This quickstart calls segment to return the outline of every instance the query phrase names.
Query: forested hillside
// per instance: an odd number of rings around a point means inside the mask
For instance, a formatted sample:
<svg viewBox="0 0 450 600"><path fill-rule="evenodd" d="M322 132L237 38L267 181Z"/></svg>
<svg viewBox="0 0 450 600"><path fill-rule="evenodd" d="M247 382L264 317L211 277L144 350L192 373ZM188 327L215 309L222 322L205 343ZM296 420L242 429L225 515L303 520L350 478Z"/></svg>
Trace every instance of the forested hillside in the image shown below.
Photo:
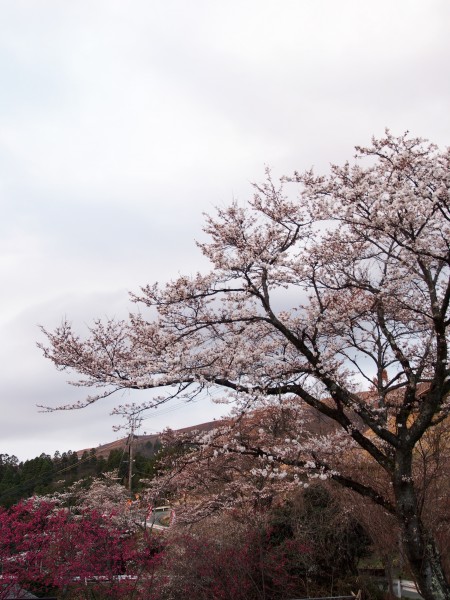
<svg viewBox="0 0 450 600"><path fill-rule="evenodd" d="M102 473L117 470L119 478L124 483L128 479L129 459L126 447L111 449L106 455L106 450L98 454L96 450L84 451L81 456L71 450L62 453L56 452L53 457L44 453L32 459L20 462L15 455L0 454L0 506L11 506L21 499L30 497L34 495L44 495L59 491L63 491L76 481L85 480L87 486L92 478ZM136 452L133 459L133 489L138 490L140 486L140 480L152 475L156 459L155 448L147 447L146 452Z"/></svg>
<svg viewBox="0 0 450 600"><path fill-rule="evenodd" d="M93 478L106 472L117 471L120 483L128 486L129 468L129 447L130 437L89 449L63 452L56 451L53 456L43 453L32 459L21 461L14 455L0 454L0 506L10 506L22 499L37 495L46 495L57 491L62 492L76 481L85 480L87 486ZM162 447L160 434L134 436L133 443L132 491L141 490L141 480L153 477L158 455ZM193 426L180 429L174 432L181 435L196 431L209 431L220 423L216 421L203 423Z"/></svg>

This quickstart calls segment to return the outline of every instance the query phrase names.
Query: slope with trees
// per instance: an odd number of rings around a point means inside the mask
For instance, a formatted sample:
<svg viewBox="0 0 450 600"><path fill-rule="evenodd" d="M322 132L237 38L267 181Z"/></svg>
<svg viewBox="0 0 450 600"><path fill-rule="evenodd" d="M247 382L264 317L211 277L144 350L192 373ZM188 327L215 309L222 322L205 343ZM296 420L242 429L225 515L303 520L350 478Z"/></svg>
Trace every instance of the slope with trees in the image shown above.
<svg viewBox="0 0 450 600"><path fill-rule="evenodd" d="M108 453L105 449L99 456L94 448L84 452L79 458L77 453L71 451L60 453L56 451L53 457L44 453L37 457L21 462L16 457L5 454L0 455L0 506L10 506L22 499L37 495L46 495L56 492L63 492L69 488L76 482L80 482L87 488L97 476L107 472L116 471L117 478L124 483L128 483L129 458L124 448L120 449L115 448ZM158 461L158 456L153 451L153 446L151 451L147 450L145 454L136 451L133 461L132 491L138 492L143 486L142 481L152 476ZM158 453L159 445L155 445Z"/></svg>
<svg viewBox="0 0 450 600"><path fill-rule="evenodd" d="M209 241L199 245L212 264L210 273L178 278L165 286L149 285L133 298L142 308L127 321L95 322L87 339L81 339L67 321L50 333L43 353L61 369L71 369L80 374L79 385L103 390L74 406L78 408L123 389L149 390L161 387L161 395L137 405L118 407L118 411L133 413L162 403L175 396L194 397L203 389L219 388L234 406L236 416L259 407L288 406L298 415L292 436L267 449L264 435L247 445L245 439L230 438L217 452L237 452L260 459L260 472L272 472L274 477L285 477L282 465L309 476L327 478L374 503L393 516L400 530L409 564L425 599L450 599L450 589L439 554L439 537L426 516L427 506L421 503L415 464L416 450L426 434L445 421L449 411L450 372L448 366L448 341L450 286L449 152L407 135L396 138L388 132L366 148L357 147L358 163L332 167L329 176L317 176L311 171L296 173L278 186L268 177L245 208L235 203L205 221ZM308 436L301 413L305 406L331 419L337 427L325 435ZM340 456L363 453L374 469L347 469ZM382 473L389 486L372 481L371 473ZM146 320L144 308L158 312L154 320ZM291 186L300 186L299 198L289 196Z"/></svg>

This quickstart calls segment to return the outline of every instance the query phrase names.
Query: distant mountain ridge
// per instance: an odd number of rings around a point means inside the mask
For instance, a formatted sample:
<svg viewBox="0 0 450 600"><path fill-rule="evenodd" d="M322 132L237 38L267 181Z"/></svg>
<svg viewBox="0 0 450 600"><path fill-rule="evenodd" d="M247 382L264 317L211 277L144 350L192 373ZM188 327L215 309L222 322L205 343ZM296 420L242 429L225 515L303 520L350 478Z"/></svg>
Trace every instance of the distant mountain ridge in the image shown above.
<svg viewBox="0 0 450 600"><path fill-rule="evenodd" d="M308 426L309 432L319 435L323 435L329 433L336 428L336 424L328 417L315 410L314 408L306 406L305 409L309 415ZM140 453L144 456L152 456L161 445L161 440L162 432L154 434L147 435L134 435L134 441L133 445L134 451ZM123 450L128 444L129 435L118 440L95 447L75 451L80 459L85 452L90 452L95 451L95 455L99 458L108 458L110 452L114 450ZM204 431L209 431L231 420L225 418L198 424L191 426L174 430L174 433L186 433L197 430ZM261 409L256 409L247 415L254 420L259 418ZM367 395L369 392L363 392L362 395Z"/></svg>
<svg viewBox="0 0 450 600"><path fill-rule="evenodd" d="M127 446L129 437L127 436L118 440L95 447L87 448L75 451L80 459L85 452L89 453L95 450L95 455L98 457L108 458L110 452L117 449L121 450ZM162 433L146 435L134 435L134 447L135 451L147 455L152 454L154 448L160 446ZM222 421L216 420L174 430L177 433L185 433L197 430L204 431L209 431L220 425Z"/></svg>

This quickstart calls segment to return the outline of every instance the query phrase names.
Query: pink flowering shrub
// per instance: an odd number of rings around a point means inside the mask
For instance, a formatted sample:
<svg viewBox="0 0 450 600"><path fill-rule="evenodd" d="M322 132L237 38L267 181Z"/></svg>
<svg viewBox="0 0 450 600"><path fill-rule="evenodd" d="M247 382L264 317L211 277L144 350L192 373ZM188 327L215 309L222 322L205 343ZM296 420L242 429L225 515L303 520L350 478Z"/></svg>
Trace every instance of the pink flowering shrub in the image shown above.
<svg viewBox="0 0 450 600"><path fill-rule="evenodd" d="M153 578L154 572L161 559L161 553L156 544L155 539L145 535L130 535L116 527L112 516L85 509L77 514L61 508L50 502L30 499L0 512L0 560L3 566L3 581L21 585L27 589L56 594L60 590L76 595L86 589L95 590L109 598L139 597L137 593L142 586L148 587ZM2 593L6 596L7 585Z"/></svg>

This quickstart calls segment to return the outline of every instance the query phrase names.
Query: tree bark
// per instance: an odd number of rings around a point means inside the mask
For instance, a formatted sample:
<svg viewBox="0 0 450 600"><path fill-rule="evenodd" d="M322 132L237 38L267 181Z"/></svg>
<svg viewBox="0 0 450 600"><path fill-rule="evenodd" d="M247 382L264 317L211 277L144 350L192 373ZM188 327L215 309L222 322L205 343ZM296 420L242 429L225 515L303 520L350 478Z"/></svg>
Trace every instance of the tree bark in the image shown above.
<svg viewBox="0 0 450 600"><path fill-rule="evenodd" d="M450 587L446 579L439 553L434 542L433 536L427 530L420 515L416 492L412 477L412 450L403 451L397 451L395 470L393 481L397 512L402 529L402 543L412 572L419 586L421 595L427 600L450 600Z"/></svg>

